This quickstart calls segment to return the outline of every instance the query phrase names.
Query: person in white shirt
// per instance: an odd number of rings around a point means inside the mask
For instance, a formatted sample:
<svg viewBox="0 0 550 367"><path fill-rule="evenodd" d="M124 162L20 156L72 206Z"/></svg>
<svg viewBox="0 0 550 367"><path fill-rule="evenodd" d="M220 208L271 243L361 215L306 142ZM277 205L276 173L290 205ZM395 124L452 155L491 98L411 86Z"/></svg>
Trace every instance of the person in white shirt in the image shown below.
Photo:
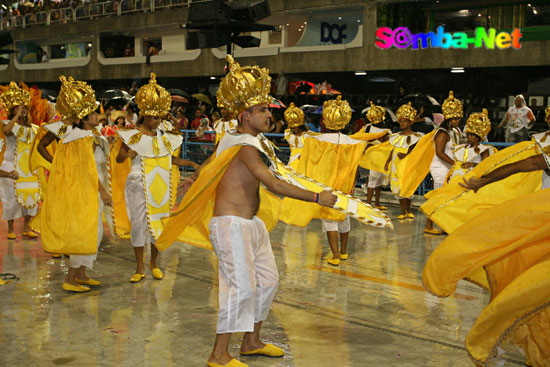
<svg viewBox="0 0 550 367"><path fill-rule="evenodd" d="M528 140L529 130L534 124L536 119L532 111L526 104L524 97L520 94L515 97L514 102L514 106L510 107L501 123L497 126L500 128L507 127L506 136L506 142L515 143Z"/></svg>

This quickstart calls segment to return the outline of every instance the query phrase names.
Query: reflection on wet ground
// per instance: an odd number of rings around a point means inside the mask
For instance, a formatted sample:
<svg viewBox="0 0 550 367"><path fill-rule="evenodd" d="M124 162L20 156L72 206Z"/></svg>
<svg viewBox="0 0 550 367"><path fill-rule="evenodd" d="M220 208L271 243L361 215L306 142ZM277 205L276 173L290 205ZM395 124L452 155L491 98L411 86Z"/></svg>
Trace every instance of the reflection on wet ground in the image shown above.
<svg viewBox="0 0 550 367"><path fill-rule="evenodd" d="M366 227L353 221L349 247L350 258L339 267L327 266L328 246L319 221L314 221L306 228L291 227L282 223L270 234L281 277L281 284L271 313L263 328L264 338L285 348L286 356L281 359L241 357L250 366L412 366L473 366L464 347L465 336L488 299L487 294L469 283L460 282L455 297L439 300L422 289L421 274L426 259L444 237L423 235L424 218L419 213L416 220L394 221L395 231ZM71 294L60 290L69 259L53 259L42 251L39 240L6 241L6 223L0 223L0 273L14 273L20 279L0 288L0 366L205 366L215 334L217 303L217 259L211 251L187 245L176 244L162 254L160 264L165 273L163 281L154 280L149 273L142 283L130 284L129 280L135 269L132 247L126 239L115 244L108 236L104 238L95 269L88 274L104 283L87 294ZM502 366L523 365L520 354L510 350ZM232 352L237 355L241 334L232 338ZM391 207L389 213L392 218L397 217L397 207ZM16 234L21 233L21 223L17 221Z"/></svg>

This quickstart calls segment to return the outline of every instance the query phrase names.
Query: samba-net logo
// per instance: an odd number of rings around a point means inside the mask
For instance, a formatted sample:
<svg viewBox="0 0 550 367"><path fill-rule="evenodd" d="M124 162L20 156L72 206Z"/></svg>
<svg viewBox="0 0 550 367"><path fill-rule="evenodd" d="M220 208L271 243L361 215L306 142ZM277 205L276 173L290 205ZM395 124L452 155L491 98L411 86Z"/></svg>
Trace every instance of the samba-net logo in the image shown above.
<svg viewBox="0 0 550 367"><path fill-rule="evenodd" d="M467 49L471 44L475 48L480 48L484 46L487 49L506 49L510 48L517 49L521 48L520 40L522 36L520 29L516 28L511 32L501 32L497 33L496 29L492 28L477 27L473 35L469 35L463 32L449 33L445 32L444 27L440 25L435 32L412 34L409 29L405 27L401 27L394 29L387 27L377 28L375 45L379 48L384 49L388 49L394 47L401 49L412 48L413 50L431 48L453 49Z"/></svg>

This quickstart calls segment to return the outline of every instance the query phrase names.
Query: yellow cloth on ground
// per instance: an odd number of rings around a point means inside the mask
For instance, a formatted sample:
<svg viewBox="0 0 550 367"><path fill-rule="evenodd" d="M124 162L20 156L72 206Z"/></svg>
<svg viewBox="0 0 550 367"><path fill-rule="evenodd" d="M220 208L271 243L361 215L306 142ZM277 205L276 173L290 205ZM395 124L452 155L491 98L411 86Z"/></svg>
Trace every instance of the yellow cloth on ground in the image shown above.
<svg viewBox="0 0 550 367"><path fill-rule="evenodd" d="M331 188L341 191L346 194L351 194L354 187L358 163L365 148L366 143L348 144L334 144L308 137L305 141L297 172ZM284 198L279 219L288 224L304 227L314 218L319 218L338 221L345 220L345 214L330 208L323 207L315 203L309 203L289 198Z"/></svg>
<svg viewBox="0 0 550 367"><path fill-rule="evenodd" d="M550 200L550 190L543 190L506 202L484 211L458 229L437 247L428 260L423 273L423 281L426 288L436 295L444 297L451 295L455 291L457 282L463 278L468 277L481 269L485 269L491 286L491 301L479 317L467 337L466 346L473 359L481 365L493 356L503 337L510 335L509 341L530 347L526 351L528 361L535 366L547 366L550 359L550 333L548 333L548 306L550 306L550 212L547 207Z"/></svg>
<svg viewBox="0 0 550 367"><path fill-rule="evenodd" d="M400 192L399 195L403 197L409 197L413 195L426 176L429 172L431 163L433 159L435 152L434 144L433 140L435 135L438 130L435 130L425 135L416 143L416 145L411 152L397 163L397 172L396 172L399 183Z"/></svg>
<svg viewBox="0 0 550 367"><path fill-rule="evenodd" d="M473 176L478 177L488 173L501 166L515 162L537 154L536 144L532 142L521 142L498 152L485 159L464 176L455 178L441 188L425 194L428 199L420 208L424 214L445 231L450 234L473 217L485 210L508 200L540 190L542 181L542 171L519 173L497 182L488 185L482 188L475 193L460 186L460 182Z"/></svg>
<svg viewBox="0 0 550 367"><path fill-rule="evenodd" d="M214 158L202 168L199 176L185 195L175 213L164 220L164 229L155 245L161 251L166 250L173 242L178 241L205 248L212 249L209 237L209 223L213 213L217 187L226 170L240 150L241 146L234 146L223 151L219 156ZM280 199L260 186L260 208L257 216L263 220L268 230L272 230L277 222Z"/></svg>
<svg viewBox="0 0 550 367"><path fill-rule="evenodd" d="M110 156L108 162L108 167L110 182L110 186L113 203L113 207L112 211L113 215L113 223L117 237L124 238L130 238L131 225L127 213L125 198L125 186L127 177L131 169L131 160L127 159L122 163L117 163L116 159L122 145L122 139L118 138L111 146Z"/></svg>
<svg viewBox="0 0 550 367"><path fill-rule="evenodd" d="M366 169L384 173L389 174L389 164L388 166L388 170L385 170L385 164L387 160L390 155L393 148L389 141L387 141L380 144L375 145L368 148L367 149L361 158L359 162L359 166Z"/></svg>
<svg viewBox="0 0 550 367"><path fill-rule="evenodd" d="M45 194L40 217L41 238L44 251L51 253L76 254L82 255L93 254L97 253L97 236L99 203L98 186L98 177L93 150L93 137L85 137L66 144L59 144L51 169L48 187Z"/></svg>

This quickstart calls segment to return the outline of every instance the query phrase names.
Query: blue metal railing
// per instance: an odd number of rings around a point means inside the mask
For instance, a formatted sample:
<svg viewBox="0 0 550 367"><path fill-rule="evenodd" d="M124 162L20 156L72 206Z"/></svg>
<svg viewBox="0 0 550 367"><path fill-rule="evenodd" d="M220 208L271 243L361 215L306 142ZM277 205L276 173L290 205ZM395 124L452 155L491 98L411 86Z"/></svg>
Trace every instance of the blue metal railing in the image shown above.
<svg viewBox="0 0 550 367"><path fill-rule="evenodd" d="M184 139L182 144L181 157L195 162L201 164L213 153L215 145L215 131L205 132L205 136L211 137L208 139L196 139L196 130L181 130ZM417 189L415 195L424 195L433 189L433 178L429 173ZM279 149L275 151L278 158L287 164L290 156L290 147L283 145L278 147ZM360 172L357 176L356 183L356 187L359 187L366 182L366 176L365 171L360 168ZM512 143L496 142L483 143L494 146L502 149L503 148L513 145ZM284 134L266 133L264 135L272 140L284 138Z"/></svg>

